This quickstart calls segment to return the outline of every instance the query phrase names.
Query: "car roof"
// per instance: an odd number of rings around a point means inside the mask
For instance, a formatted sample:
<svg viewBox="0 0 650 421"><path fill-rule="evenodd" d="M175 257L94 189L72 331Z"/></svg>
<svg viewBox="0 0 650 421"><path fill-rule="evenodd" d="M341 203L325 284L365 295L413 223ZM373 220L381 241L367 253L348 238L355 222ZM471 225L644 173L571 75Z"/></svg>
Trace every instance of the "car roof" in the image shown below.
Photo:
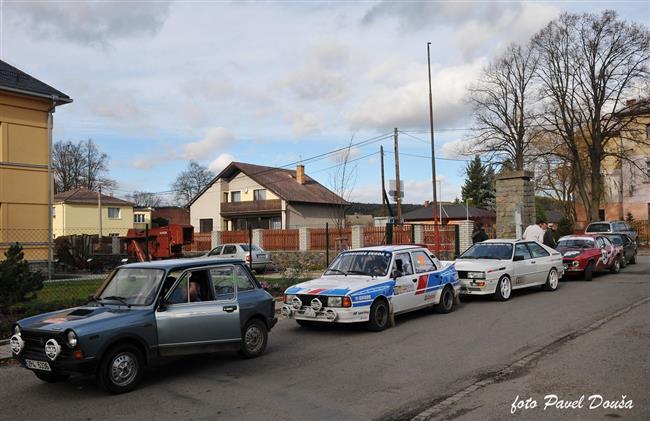
<svg viewBox="0 0 650 421"><path fill-rule="evenodd" d="M502 243L513 244L525 242L534 242L533 240L515 239L489 239L482 242L480 243L489 243L487 244L494 243Z"/></svg>
<svg viewBox="0 0 650 421"><path fill-rule="evenodd" d="M160 260L148 262L142 262L132 263L120 266L120 268L136 268L159 269L167 270L176 269L186 269L188 268L205 266L215 264L240 264L245 262L241 259L228 259L213 257L208 257L187 258L177 259Z"/></svg>
<svg viewBox="0 0 650 421"><path fill-rule="evenodd" d="M569 235L563 236L558 240L569 239L574 239L589 240L593 241L594 240L598 237L604 236L604 234L596 234L592 235L588 234L584 234L582 235Z"/></svg>
<svg viewBox="0 0 650 421"><path fill-rule="evenodd" d="M394 252L406 250L417 249L426 249L426 246L415 244L409 245L389 245L373 246L353 249L348 251L358 251L362 250L377 251L383 251Z"/></svg>

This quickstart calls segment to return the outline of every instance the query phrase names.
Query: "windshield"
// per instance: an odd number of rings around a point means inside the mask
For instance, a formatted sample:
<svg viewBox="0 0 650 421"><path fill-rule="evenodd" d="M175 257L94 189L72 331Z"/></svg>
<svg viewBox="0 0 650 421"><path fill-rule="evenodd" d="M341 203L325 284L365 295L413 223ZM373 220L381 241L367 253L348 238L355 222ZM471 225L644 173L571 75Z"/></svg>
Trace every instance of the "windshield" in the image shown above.
<svg viewBox="0 0 650 421"><path fill-rule="evenodd" d="M558 248L594 248L595 246L593 240L583 239L568 239L564 240L560 240L557 245Z"/></svg>
<svg viewBox="0 0 650 421"><path fill-rule="evenodd" d="M339 255L330 266L324 275L358 274L372 276L386 276L392 255L390 252L378 251L357 251L355 252L346 252Z"/></svg>
<svg viewBox="0 0 650 421"><path fill-rule="evenodd" d="M615 245L620 246L624 245L624 241L622 236L620 235L607 235L606 238L607 238Z"/></svg>
<svg viewBox="0 0 650 421"><path fill-rule="evenodd" d="M100 300L112 301L113 300L130 305L150 305L155 298L159 286L164 273L163 269L125 268L120 268L114 274L102 291L98 298Z"/></svg>
<svg viewBox="0 0 650 421"><path fill-rule="evenodd" d="M506 243L477 243L472 246L459 257L461 259L491 259L508 260L512 258L513 248L512 244Z"/></svg>
<svg viewBox="0 0 650 421"><path fill-rule="evenodd" d="M609 232L611 231L610 224L608 223L591 223L587 228L585 232Z"/></svg>

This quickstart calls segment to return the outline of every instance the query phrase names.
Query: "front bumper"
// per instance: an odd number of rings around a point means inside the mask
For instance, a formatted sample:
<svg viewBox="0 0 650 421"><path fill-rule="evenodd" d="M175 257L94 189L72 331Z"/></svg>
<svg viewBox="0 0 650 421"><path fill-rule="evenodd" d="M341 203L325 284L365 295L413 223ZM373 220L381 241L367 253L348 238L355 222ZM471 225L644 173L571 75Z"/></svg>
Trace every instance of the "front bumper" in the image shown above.
<svg viewBox="0 0 650 421"><path fill-rule="evenodd" d="M566 259L564 260L563 261L563 266L565 274L578 273L579 273L583 272L585 268L579 260L577 265L573 265L576 260L570 259L572 260Z"/></svg>
<svg viewBox="0 0 650 421"><path fill-rule="evenodd" d="M490 295L496 293L497 280L485 279L486 280L470 279L460 279L460 295ZM480 282L484 282L484 285L480 285Z"/></svg>
<svg viewBox="0 0 650 421"><path fill-rule="evenodd" d="M85 358L80 360L74 359L58 359L54 361L51 360L44 355L33 355L20 353L20 355L13 354L14 358L19 362L22 367L32 371L40 371L45 373L73 375L74 374L90 375L95 373L97 366L97 362L95 358ZM47 362L52 370L50 371L45 371L28 368L26 361L27 359L35 361L40 361Z"/></svg>
<svg viewBox="0 0 650 421"><path fill-rule="evenodd" d="M283 304L281 311L282 318L291 319L332 323L350 323L365 322L369 321L370 306L345 308L337 307L324 307L318 311L314 311L310 307L304 306L299 309L297 309L287 304Z"/></svg>

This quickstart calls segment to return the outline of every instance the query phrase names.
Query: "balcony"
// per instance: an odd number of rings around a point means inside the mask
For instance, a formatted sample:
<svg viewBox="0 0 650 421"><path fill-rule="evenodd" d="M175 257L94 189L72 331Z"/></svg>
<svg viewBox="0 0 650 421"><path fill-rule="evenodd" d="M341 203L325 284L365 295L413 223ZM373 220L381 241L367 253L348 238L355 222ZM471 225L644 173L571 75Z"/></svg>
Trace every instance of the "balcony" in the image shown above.
<svg viewBox="0 0 650 421"><path fill-rule="evenodd" d="M281 211L282 209L281 199L276 199L272 200L245 201L221 203L221 216L234 216L246 214L253 214L276 213Z"/></svg>

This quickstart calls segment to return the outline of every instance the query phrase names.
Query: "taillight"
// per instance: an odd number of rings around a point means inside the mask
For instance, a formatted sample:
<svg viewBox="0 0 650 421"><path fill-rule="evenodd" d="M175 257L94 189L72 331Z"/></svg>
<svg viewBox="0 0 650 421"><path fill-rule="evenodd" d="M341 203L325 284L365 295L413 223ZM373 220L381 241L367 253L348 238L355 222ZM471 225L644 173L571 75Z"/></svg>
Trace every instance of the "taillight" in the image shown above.
<svg viewBox="0 0 650 421"><path fill-rule="evenodd" d="M246 255L245 260L247 263L250 263L250 255Z"/></svg>
<svg viewBox="0 0 650 421"><path fill-rule="evenodd" d="M352 305L350 297L346 296L343 297L342 305L345 309L346 308L352 307Z"/></svg>

